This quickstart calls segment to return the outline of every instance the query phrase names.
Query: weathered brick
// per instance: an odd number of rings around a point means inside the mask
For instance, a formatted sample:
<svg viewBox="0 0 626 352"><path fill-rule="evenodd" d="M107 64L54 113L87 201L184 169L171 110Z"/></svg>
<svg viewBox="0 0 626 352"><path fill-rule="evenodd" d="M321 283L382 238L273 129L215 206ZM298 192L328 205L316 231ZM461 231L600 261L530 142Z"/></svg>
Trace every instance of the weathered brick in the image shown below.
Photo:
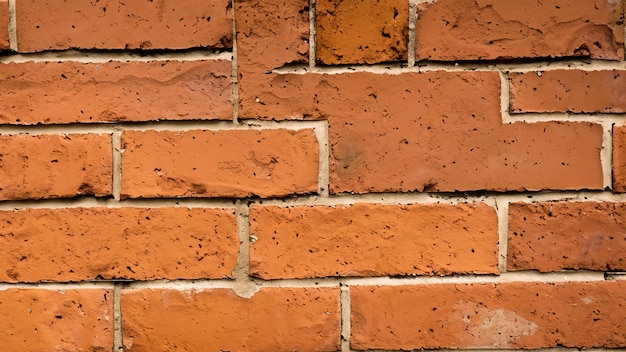
<svg viewBox="0 0 626 352"><path fill-rule="evenodd" d="M498 273L497 265L498 227L495 209L483 204L380 205L372 204L357 204L348 206L302 206L296 207L252 206L250 212L251 234L257 238L250 247L250 271L252 275L266 279L319 277L330 276L437 275L464 273L493 274Z"/></svg>
<svg viewBox="0 0 626 352"><path fill-rule="evenodd" d="M316 59L323 64L340 64L373 63L407 60L409 2L404 0L389 0L385 1L373 0L317 0L316 5Z"/></svg>
<svg viewBox="0 0 626 352"><path fill-rule="evenodd" d="M31 209L0 211L0 280L6 282L69 281L121 278L137 280L219 278L230 276L236 262L239 245L235 217L232 210L223 209L179 208L64 208L60 209Z"/></svg>
<svg viewBox="0 0 626 352"><path fill-rule="evenodd" d="M77 48L84 49L181 49L199 47L232 48L232 9L230 0L216 0L208 1L196 0L178 1L174 0L121 2L110 0L100 0L93 2L58 0L16 0L16 14L19 52L28 52Z"/></svg>
<svg viewBox="0 0 626 352"><path fill-rule="evenodd" d="M626 113L626 70L581 71L577 70L550 70L552 71L517 73L511 73L509 78L511 95L510 104L511 113L526 112L559 112L592 113L596 112L609 113Z"/></svg>
<svg viewBox="0 0 626 352"><path fill-rule="evenodd" d="M111 351L113 347L113 292L109 290L96 289L66 290L59 291L42 289L9 289L0 291L0 349L4 351Z"/></svg>
<svg viewBox="0 0 626 352"><path fill-rule="evenodd" d="M103 63L59 62L33 62L0 64L0 115L0 123L21 124L91 122L142 121L164 120L215 119L231 120L233 115L231 79L231 62L227 60L200 60L196 61L108 62Z"/></svg>
<svg viewBox="0 0 626 352"><path fill-rule="evenodd" d="M558 202L554 203L512 203L509 208L508 255L508 270L538 270L543 272L567 269L612 270L626 270L626 234L623 230L626 226L626 203L576 202Z"/></svg>
<svg viewBox="0 0 626 352"><path fill-rule="evenodd" d="M623 1L587 0L547 0L543 1L523 0L513 2L506 0L479 0L475 1L455 0L439 0L417 4L416 39L416 60L472 60L578 56L602 59L622 60L624 56L624 28Z"/></svg>
<svg viewBox="0 0 626 352"><path fill-rule="evenodd" d="M281 129L274 130L240 130L212 131L200 130L180 132L162 131L127 131L122 134L122 144L124 151L122 158L122 196L129 198L152 197L242 197L255 196L266 197L317 192L318 170L318 143L313 131L309 129L296 131Z"/></svg>
<svg viewBox="0 0 626 352"><path fill-rule="evenodd" d="M309 48L309 0L235 0L235 10L237 38L237 60L240 79L245 80L248 72L262 72L283 66L289 63L307 63Z"/></svg>
<svg viewBox="0 0 626 352"><path fill-rule="evenodd" d="M349 192L442 191L446 192L480 190L509 191L552 189L603 189L603 180L600 153L602 146L602 127L592 123L552 122L503 124L500 109L500 78L497 72L457 72L431 71L423 73L406 73L399 75L376 74L363 72L331 75L275 74L242 90L243 116L250 117L285 119L289 118L328 119L330 146L330 186L333 193Z"/></svg>
<svg viewBox="0 0 626 352"><path fill-rule="evenodd" d="M615 192L626 192L626 126L613 127L613 170L612 174L613 190Z"/></svg>
<svg viewBox="0 0 626 352"><path fill-rule="evenodd" d="M9 21L9 17L8 0L0 0L0 50L6 50L10 49L10 42L8 29L9 27L8 23Z"/></svg>
<svg viewBox="0 0 626 352"><path fill-rule="evenodd" d="M200 351L335 351L340 349L339 288L263 288L251 298L239 298L230 289L220 289L195 291L157 290L123 291L121 300L125 351L168 351L177 350Z"/></svg>
<svg viewBox="0 0 626 352"><path fill-rule="evenodd" d="M46 134L44 135L0 135L0 200L36 199L73 197L79 195L109 196L112 192L112 151L110 135L83 134L70 134L66 135Z"/></svg>
<svg viewBox="0 0 626 352"><path fill-rule="evenodd" d="M580 348L603 347L626 347L626 302L626 281L606 281L602 282L581 282L555 283L522 282L495 284L446 284L403 286L361 286L351 287L351 347L358 350L375 349L405 350L446 348L529 349L553 347L573 347Z"/></svg>

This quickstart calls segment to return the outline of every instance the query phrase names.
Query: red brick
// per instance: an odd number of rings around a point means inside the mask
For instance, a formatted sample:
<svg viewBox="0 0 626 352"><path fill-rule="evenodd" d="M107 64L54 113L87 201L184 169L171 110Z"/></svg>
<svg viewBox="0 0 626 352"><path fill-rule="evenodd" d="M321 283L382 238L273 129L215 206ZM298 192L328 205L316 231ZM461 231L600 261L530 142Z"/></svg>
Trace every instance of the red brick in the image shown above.
<svg viewBox="0 0 626 352"><path fill-rule="evenodd" d="M93 2L58 0L19 0L16 4L19 52L28 52L77 48L84 49L181 49L199 47L232 48L232 9L230 0L215 0L211 1L193 0L182 1L168 0L142 2L134 1L122 2L110 0L101 0Z"/></svg>
<svg viewBox="0 0 626 352"><path fill-rule="evenodd" d="M263 288L251 298L239 298L230 289L220 289L197 291L151 290L123 291L121 300L125 351L171 351L175 350L202 351L335 351L340 349L339 289L335 288Z"/></svg>
<svg viewBox="0 0 626 352"><path fill-rule="evenodd" d="M457 72L431 71L423 73L406 73L399 75L376 74L363 72L327 75L292 74L270 75L259 83L249 84L242 92L243 116L281 119L294 118L317 119L327 118L329 122L331 193L354 192L358 193L379 192L438 191L446 192L479 190L512 191L554 189L603 189L603 180L600 153L602 146L602 129L600 125L589 123L556 122L503 124L500 109L500 76L495 72Z"/></svg>
<svg viewBox="0 0 626 352"><path fill-rule="evenodd" d="M93 289L87 289L75 290L71 289L59 291L40 289L9 289L0 291L0 349L4 351L111 351L113 347L113 294L111 290Z"/></svg>
<svg viewBox="0 0 626 352"><path fill-rule="evenodd" d="M240 79L246 79L246 73L253 72L262 72L283 66L289 63L307 63L309 48L309 0L235 0L235 8L237 39L237 60Z"/></svg>
<svg viewBox="0 0 626 352"><path fill-rule="evenodd" d="M90 122L144 121L165 120L214 119L231 120L233 115L231 79L231 62L226 60L199 60L195 61L171 61L84 63L68 61L62 62L33 62L0 64L0 115L0 123L22 124Z"/></svg>
<svg viewBox="0 0 626 352"><path fill-rule="evenodd" d="M508 270L538 270L544 272L568 269L583 269L603 271L626 270L626 235L624 231L626 224L626 203L582 202L578 203L559 202L555 203L537 203L533 204L513 203L509 208Z"/></svg>
<svg viewBox="0 0 626 352"><path fill-rule="evenodd" d="M6 50L10 49L10 43L8 30L9 26L8 24L9 20L8 0L0 0L0 50Z"/></svg>
<svg viewBox="0 0 626 352"><path fill-rule="evenodd" d="M239 198L251 196L268 197L317 192L318 174L318 144L313 130L277 130L244 130L212 131L200 130L180 132L162 131L127 131L122 134L122 143L124 151L122 158L122 196L129 198L152 197L234 197Z"/></svg>
<svg viewBox="0 0 626 352"><path fill-rule="evenodd" d="M138 280L220 278L230 276L236 262L239 245L235 217L232 210L223 209L177 208L67 208L63 209L28 209L13 211L0 211L0 261L1 265L0 280L6 282L69 281L122 278Z"/></svg>
<svg viewBox="0 0 626 352"><path fill-rule="evenodd" d="M583 71L577 70L554 70L552 71L517 73L510 73L510 111L514 113L521 112L559 112L592 113L596 112L609 113L626 113L626 97L623 93L626 89L626 70Z"/></svg>
<svg viewBox="0 0 626 352"><path fill-rule="evenodd" d="M0 135L0 200L11 200L73 197L79 195L109 196L112 192L112 151L110 135L81 134L51 135Z"/></svg>
<svg viewBox="0 0 626 352"><path fill-rule="evenodd" d="M351 347L358 350L375 349L405 350L446 348L499 349L530 349L554 347L572 347L581 348L602 347L613 348L626 346L626 281L581 282L555 283L520 282L496 284L443 284L411 286L361 286L351 287Z"/></svg>
<svg viewBox="0 0 626 352"><path fill-rule="evenodd" d="M392 61L407 61L409 1L403 0L389 0L385 1L373 0L317 0L316 5L316 55L319 62L330 65L337 64L376 63Z"/></svg>
<svg viewBox="0 0 626 352"><path fill-rule="evenodd" d="M417 4L416 39L416 60L471 60L581 56L601 59L622 60L624 55L623 1L587 0L547 0L543 1L523 0L513 2L506 0L479 0L475 1L455 0L439 0Z"/></svg>
<svg viewBox="0 0 626 352"><path fill-rule="evenodd" d="M264 279L321 277L328 276L438 275L464 273L497 274L498 225L495 209L483 204L470 204L448 205L439 204L423 205L391 205L357 204L348 206L304 206L296 207L252 206L250 212L251 232L257 239L250 247L250 274Z"/></svg>
<svg viewBox="0 0 626 352"><path fill-rule="evenodd" d="M626 192L626 126L613 127L613 171L612 175L613 181L613 192Z"/></svg>

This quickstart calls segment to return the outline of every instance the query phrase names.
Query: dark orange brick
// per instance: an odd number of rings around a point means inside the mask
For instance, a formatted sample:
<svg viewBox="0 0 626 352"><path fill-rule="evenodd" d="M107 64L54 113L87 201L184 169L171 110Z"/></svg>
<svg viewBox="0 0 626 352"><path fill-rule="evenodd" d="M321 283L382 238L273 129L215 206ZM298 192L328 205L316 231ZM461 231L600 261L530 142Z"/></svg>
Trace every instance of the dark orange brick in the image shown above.
<svg viewBox="0 0 626 352"><path fill-rule="evenodd" d="M28 209L13 211L0 211L0 280L6 282L69 281L121 278L137 280L219 278L230 276L236 262L239 245L235 217L232 210L223 209L177 208L68 208L64 209Z"/></svg>
<svg viewBox="0 0 626 352"><path fill-rule="evenodd" d="M523 0L513 2L506 0L479 0L475 1L455 0L437 0L418 4L417 9L416 38L416 60L471 60L581 56L601 59L622 60L624 56L624 28L623 1L587 0L547 0L543 1Z"/></svg>
<svg viewBox="0 0 626 352"><path fill-rule="evenodd" d="M4 351L111 351L113 347L113 290L91 289L85 289L77 290L71 289L59 291L42 289L9 289L0 291L0 349Z"/></svg>
<svg viewBox="0 0 626 352"><path fill-rule="evenodd" d="M495 72L457 72L431 71L423 73L407 73L396 75L377 74L364 72L326 75L293 74L269 75L259 83L249 83L242 91L243 116L250 117L285 119L294 118L317 119L327 118L329 122L331 192L377 192L440 191L446 192L479 190L512 191L554 189L603 189L603 179L600 154L602 146L602 127L592 123L552 122L503 124L500 109L500 76Z"/></svg>
<svg viewBox="0 0 626 352"><path fill-rule="evenodd" d="M339 288L263 288L251 298L239 298L230 289L220 289L195 291L157 290L141 290L123 291L121 300L125 351L159 351L163 350L214 351L339 351L340 331Z"/></svg>
<svg viewBox="0 0 626 352"><path fill-rule="evenodd" d="M231 120L233 115L231 79L231 62L226 60L200 60L196 61L109 62L104 63L56 62L33 62L0 64L0 115L0 123L18 124L133 121L210 119Z"/></svg>
<svg viewBox="0 0 626 352"><path fill-rule="evenodd" d="M230 0L215 0L209 1L195 0L179 1L173 0L120 2L111 0L100 0L92 2L57 0L21 0L16 3L19 52L28 52L77 48L84 49L181 49L199 47L232 48L232 9Z"/></svg>
<svg viewBox="0 0 626 352"><path fill-rule="evenodd" d="M112 151L110 135L81 134L51 135L0 135L0 200L38 199L72 197L79 195L109 196L112 192Z"/></svg>
<svg viewBox="0 0 626 352"><path fill-rule="evenodd" d="M495 209L483 204L380 205L374 204L358 204L349 206L302 206L296 207L252 206L250 212L251 234L258 239L250 245L250 271L252 275L266 279L320 277L329 276L436 275L459 273L497 274L498 225Z"/></svg>
<svg viewBox="0 0 626 352"><path fill-rule="evenodd" d="M307 63L309 50L309 0L235 0L235 8L237 39L237 62L241 80L245 80L248 72L262 72L283 66L289 63Z"/></svg>
<svg viewBox="0 0 626 352"><path fill-rule="evenodd" d="M162 131L127 131L122 134L122 144L125 151L122 156L122 196L130 198L149 197L241 197L253 196L266 197L317 192L318 174L318 144L313 130L240 130L212 131L200 130L180 132Z"/></svg>
<svg viewBox="0 0 626 352"><path fill-rule="evenodd" d="M10 42L8 30L9 26L8 24L9 20L8 0L0 0L0 50L8 50L10 47Z"/></svg>
<svg viewBox="0 0 626 352"><path fill-rule="evenodd" d="M462 349L530 349L556 347L588 348L597 347L615 348L626 346L626 319L626 281L607 281L603 282L581 282L555 283L522 282L495 284L448 284L401 286L351 286L351 348L359 350L380 349L391 350L435 349L439 348Z"/></svg>
<svg viewBox="0 0 626 352"><path fill-rule="evenodd" d="M405 0L389 0L385 1L373 0L317 0L316 5L316 59L323 64L339 64L372 63L407 60L409 2Z"/></svg>
<svg viewBox="0 0 626 352"><path fill-rule="evenodd" d="M614 127L613 132L613 171L612 175L613 181L613 191L618 192L626 192L626 126L620 126L618 127Z"/></svg>
<svg viewBox="0 0 626 352"><path fill-rule="evenodd" d="M533 204L513 203L509 208L508 270L538 270L543 272L567 269L584 269L604 271L626 270L626 234L623 230L626 226L626 203L576 202L578 203L559 202L555 203L537 203Z"/></svg>
<svg viewBox="0 0 626 352"><path fill-rule="evenodd" d="M622 92L626 91L626 70L583 71L577 70L554 70L552 71L517 73L511 73L509 78L511 95L510 104L511 113L524 112L563 112L586 113L602 112L607 113L626 113L626 95Z"/></svg>

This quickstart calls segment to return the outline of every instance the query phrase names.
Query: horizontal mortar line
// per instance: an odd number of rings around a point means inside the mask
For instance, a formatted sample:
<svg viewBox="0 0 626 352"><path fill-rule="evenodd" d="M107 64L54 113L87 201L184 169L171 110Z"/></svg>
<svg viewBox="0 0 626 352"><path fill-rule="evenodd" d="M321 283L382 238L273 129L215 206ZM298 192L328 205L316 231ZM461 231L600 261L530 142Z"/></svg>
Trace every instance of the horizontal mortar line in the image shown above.
<svg viewBox="0 0 626 352"><path fill-rule="evenodd" d="M274 206L322 206L349 205L358 203L377 204L450 204L483 203L493 206L498 202L545 202L566 201L577 202L590 201L613 202L626 202L626 193L614 193L607 191L546 191L510 193L491 192L426 193L420 192L389 193L349 194L338 194L327 196L306 196L294 198L266 199L251 199L250 201L256 204Z"/></svg>
<svg viewBox="0 0 626 352"><path fill-rule="evenodd" d="M526 123L549 122L588 122L602 124L614 124L618 125L622 124L626 124L626 114L624 113L609 114L605 113L551 113L547 112L545 113L530 112L526 113L510 113L504 114L502 121L505 123L512 123L519 122Z"/></svg>
<svg viewBox="0 0 626 352"><path fill-rule="evenodd" d="M0 210L29 209L47 209L70 208L94 208L98 207L115 208L133 207L138 208L158 208L173 207L204 208L225 208L234 210L235 206L236 200L232 199L214 198L175 198L131 199L117 200L110 198L81 197L77 199L48 199L42 200L4 201L0 201Z"/></svg>
<svg viewBox="0 0 626 352"><path fill-rule="evenodd" d="M426 61L418 62L412 68L405 63L387 63L368 65L351 65L329 66L320 66L310 67L306 65L291 65L266 71L266 73L289 74L304 74L308 73L325 74L338 74L358 72L365 72L381 74L400 74L411 72L450 71L450 72L483 71L526 72L575 69L576 70L590 71L599 70L622 70L626 69L626 61L580 60L564 60L560 61L514 62L430 62Z"/></svg>
<svg viewBox="0 0 626 352"><path fill-rule="evenodd" d="M189 131L199 130L216 131L245 130L282 129L294 130L324 128L326 121L322 120L312 121L297 121L291 120L279 121L244 120L239 123L235 123L231 120L164 120L160 121L134 122L102 123L85 123L20 125L0 125L0 134L29 134L33 135L44 134L62 134L111 133L119 131Z"/></svg>
<svg viewBox="0 0 626 352"><path fill-rule="evenodd" d="M24 53L5 55L0 55L0 63L48 62L72 61L86 63L102 63L112 61L132 61L137 62L160 61L185 61L208 60L232 60L233 53L229 51L225 51L205 49L185 49L178 51L156 52L147 51L145 52L117 50L108 51L100 50L78 50L56 51L47 51L35 53Z"/></svg>
<svg viewBox="0 0 626 352"><path fill-rule="evenodd" d="M151 208L174 207L205 208L221 208L234 209L237 200L245 200L252 204L271 206L328 206L362 204L400 205L419 204L427 205L434 204L469 204L482 203L495 207L497 202L521 203L552 202L568 201L573 203L582 202L626 202L626 193L613 193L606 191L595 192L589 191L578 192L572 191L560 192L549 192L524 193L514 194L490 192L483 195L455 195L431 193L396 193L349 195L313 196L307 196L288 198L176 198L145 198L117 200L110 198L82 197L67 199L17 200L0 201L0 210L26 209L27 208L38 209L107 207L114 208L132 207Z"/></svg>
<svg viewBox="0 0 626 352"><path fill-rule="evenodd" d="M63 290L86 289L108 289L113 290L116 282L103 280L101 281L95 281L73 282L68 283L52 282L26 283L0 283L0 291L11 289L39 289L63 291Z"/></svg>
<svg viewBox="0 0 626 352"><path fill-rule="evenodd" d="M608 349L598 348L586 348L582 349L578 348L556 347L552 348L546 348L532 349L531 352L564 352L583 351L581 350L592 352L611 352L626 351L625 348ZM520 350L513 350L509 349L503 350L499 350L491 348L478 349L474 348L470 349L454 349L438 348L436 349L426 349L412 350L415 352L419 351L446 352L489 352L508 351L512 352ZM368 349L367 352L405 352L408 350L388 350L374 349L372 350Z"/></svg>

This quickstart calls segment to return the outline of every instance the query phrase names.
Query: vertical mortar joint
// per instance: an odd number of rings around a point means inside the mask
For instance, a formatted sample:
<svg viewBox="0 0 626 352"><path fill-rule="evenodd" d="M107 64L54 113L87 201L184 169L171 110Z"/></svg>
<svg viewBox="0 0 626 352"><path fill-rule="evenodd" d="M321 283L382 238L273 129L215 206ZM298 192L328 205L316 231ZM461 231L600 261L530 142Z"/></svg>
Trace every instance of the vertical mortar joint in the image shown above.
<svg viewBox="0 0 626 352"><path fill-rule="evenodd" d="M115 283L113 296L114 302L113 313L114 317L113 322L114 346L113 352L123 352L123 340L122 321L121 298L121 290L123 284L118 282L119 283Z"/></svg>
<svg viewBox="0 0 626 352"><path fill-rule="evenodd" d="M409 12L408 16L409 22L408 26L409 30L408 37L408 51L407 55L408 59L408 66L412 68L415 64L416 35L417 9L417 5L415 0L409 0Z"/></svg>
<svg viewBox="0 0 626 352"><path fill-rule="evenodd" d="M16 52L18 51L17 33L16 14L16 0L8 0L8 27L9 41L10 49Z"/></svg>
<svg viewBox="0 0 626 352"><path fill-rule="evenodd" d="M351 325L350 316L351 312L350 307L350 291L349 287L344 284L340 284L340 297L341 321L340 325L341 347L341 352L350 352L350 345Z"/></svg>
<svg viewBox="0 0 626 352"><path fill-rule="evenodd" d="M316 52L316 0L309 0L309 68L315 68Z"/></svg>
<svg viewBox="0 0 626 352"><path fill-rule="evenodd" d="M233 271L232 275L235 281L233 287L233 289L238 296L248 298L258 291L259 287L250 277L249 263L250 243L249 216L249 206L246 200L238 200L235 207L239 240L239 251L236 265Z"/></svg>

